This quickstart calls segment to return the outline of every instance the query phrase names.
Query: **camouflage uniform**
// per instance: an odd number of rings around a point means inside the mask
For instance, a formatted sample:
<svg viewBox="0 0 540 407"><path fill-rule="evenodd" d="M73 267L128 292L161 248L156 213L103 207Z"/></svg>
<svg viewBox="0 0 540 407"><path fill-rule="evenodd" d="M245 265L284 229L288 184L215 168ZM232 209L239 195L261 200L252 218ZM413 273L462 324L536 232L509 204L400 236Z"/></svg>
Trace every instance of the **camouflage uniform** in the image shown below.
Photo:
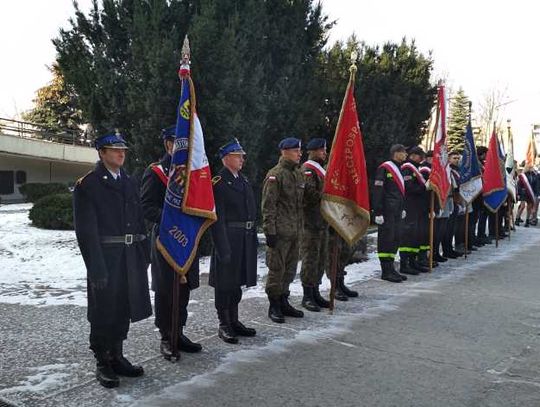
<svg viewBox="0 0 540 407"><path fill-rule="evenodd" d="M302 260L301 275L301 281L304 286L313 287L318 286L324 273L327 254L328 225L322 216L320 210L320 205L324 183L324 179L313 169L304 164L303 168L305 179L305 186L303 206L303 232L301 240L301 247L300 251Z"/></svg>
<svg viewBox="0 0 540 407"><path fill-rule="evenodd" d="M263 230L266 236L276 236L276 242L275 247L267 247L266 262L269 269L266 286L266 292L269 298L278 298L284 295L288 295L290 283L294 280L299 256L299 239L302 227L302 204L304 189L304 177L297 163L281 157L278 164L269 170L264 181L262 196L262 206Z"/></svg>

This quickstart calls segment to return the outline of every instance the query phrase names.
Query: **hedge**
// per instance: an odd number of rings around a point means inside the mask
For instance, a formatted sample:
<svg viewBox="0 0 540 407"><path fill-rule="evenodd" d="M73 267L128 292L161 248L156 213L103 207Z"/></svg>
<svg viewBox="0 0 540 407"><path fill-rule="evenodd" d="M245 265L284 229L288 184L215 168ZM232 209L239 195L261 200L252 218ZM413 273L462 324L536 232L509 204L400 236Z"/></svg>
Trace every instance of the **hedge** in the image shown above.
<svg viewBox="0 0 540 407"><path fill-rule="evenodd" d="M72 193L63 193L61 194L56 194L43 197L35 202L29 213L29 217L33 225L40 228L62 230L74 230L73 220Z"/></svg>
<svg viewBox="0 0 540 407"><path fill-rule="evenodd" d="M26 183L19 187L19 191L25 198L26 202L37 202L40 198L51 195L55 194L66 193L69 191L67 185L60 183Z"/></svg>

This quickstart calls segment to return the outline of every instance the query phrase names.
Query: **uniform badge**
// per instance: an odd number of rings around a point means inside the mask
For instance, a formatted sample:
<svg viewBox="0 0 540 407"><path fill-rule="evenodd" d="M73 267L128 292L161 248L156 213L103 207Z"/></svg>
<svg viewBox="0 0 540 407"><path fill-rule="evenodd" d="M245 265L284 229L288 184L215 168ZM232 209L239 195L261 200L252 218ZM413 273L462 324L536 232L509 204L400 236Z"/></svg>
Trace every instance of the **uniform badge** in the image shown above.
<svg viewBox="0 0 540 407"><path fill-rule="evenodd" d="M307 176L311 177L313 175L311 171L306 171L305 170L304 175Z"/></svg>
<svg viewBox="0 0 540 407"><path fill-rule="evenodd" d="M215 185L223 178L220 176L214 176L212 179L212 184Z"/></svg>
<svg viewBox="0 0 540 407"><path fill-rule="evenodd" d="M109 178L105 175L104 174L103 179L107 180Z"/></svg>
<svg viewBox="0 0 540 407"><path fill-rule="evenodd" d="M405 181L411 180L413 178L409 175L403 177Z"/></svg>
<svg viewBox="0 0 540 407"><path fill-rule="evenodd" d="M374 185L377 186L382 186L384 185L384 181L380 180L375 180Z"/></svg>
<svg viewBox="0 0 540 407"><path fill-rule="evenodd" d="M265 179L268 181L276 182L274 181L276 181L276 177L274 176L269 176Z"/></svg>

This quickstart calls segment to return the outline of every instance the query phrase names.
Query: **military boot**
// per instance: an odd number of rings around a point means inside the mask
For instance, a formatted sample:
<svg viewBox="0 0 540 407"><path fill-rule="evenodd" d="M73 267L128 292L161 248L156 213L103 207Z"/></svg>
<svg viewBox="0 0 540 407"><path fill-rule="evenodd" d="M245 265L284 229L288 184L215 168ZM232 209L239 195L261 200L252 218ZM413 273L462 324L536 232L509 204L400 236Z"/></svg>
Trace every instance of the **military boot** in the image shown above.
<svg viewBox="0 0 540 407"><path fill-rule="evenodd" d="M283 315L281 307L281 300L278 296L278 298L269 297L269 305L268 316L273 322L280 323L284 323L285 321L284 315Z"/></svg>
<svg viewBox="0 0 540 407"><path fill-rule="evenodd" d="M202 349L202 345L198 343L192 342L188 337L183 334L183 327L180 327L178 341L178 349L185 352L190 353L196 353L201 351Z"/></svg>
<svg viewBox="0 0 540 407"><path fill-rule="evenodd" d="M336 279L336 285L335 289L334 298L339 301L343 301L344 302L349 300L349 298L343 290L339 283L338 279Z"/></svg>
<svg viewBox="0 0 540 407"><path fill-rule="evenodd" d="M401 256L400 259L400 264L399 273L401 274L416 275L420 274L420 271L417 270L412 268L409 263L409 257L411 256Z"/></svg>
<svg viewBox="0 0 540 407"><path fill-rule="evenodd" d="M144 370L142 366L134 365L125 358L123 354L123 341L119 341L115 343L112 351L111 366L114 371L117 375L129 377L138 377L144 375Z"/></svg>
<svg viewBox="0 0 540 407"><path fill-rule="evenodd" d="M409 263L411 267L412 268L420 272L421 273L427 273L429 272L429 268L423 266L417 261L415 256L410 256L409 259Z"/></svg>
<svg viewBox="0 0 540 407"><path fill-rule="evenodd" d="M346 286L344 280L344 276L340 276L338 279L338 285L343 293L348 297L358 297L358 292L350 289Z"/></svg>
<svg viewBox="0 0 540 407"><path fill-rule="evenodd" d="M382 273L381 278L383 280L396 283L401 283L403 280L400 274L396 272L393 266L393 262L383 261L381 264Z"/></svg>
<svg viewBox="0 0 540 407"><path fill-rule="evenodd" d="M302 311L295 308L290 304L288 300L289 294L283 294L281 297L281 310L284 316L288 316L297 318L301 318L305 315Z"/></svg>
<svg viewBox="0 0 540 407"><path fill-rule="evenodd" d="M162 338L160 342L160 352L164 359L169 360L169 361L173 358L172 345L169 338ZM178 351L175 359L178 360L180 359L180 354Z"/></svg>
<svg viewBox="0 0 540 407"><path fill-rule="evenodd" d="M303 285L303 291L302 306L308 310L309 311L316 312L320 312L321 310L319 306L316 302L313 296L313 288L305 285Z"/></svg>
<svg viewBox="0 0 540 407"><path fill-rule="evenodd" d="M107 388L113 388L119 386L119 379L117 375L114 371L111 365L111 356L109 351L101 350L99 351L94 351L94 355L96 359L96 378L101 385Z"/></svg>
<svg viewBox="0 0 540 407"><path fill-rule="evenodd" d="M319 285L315 285L313 288L313 297L315 301L320 308L329 308L331 303L321 296L319 289Z"/></svg>
<svg viewBox="0 0 540 407"><path fill-rule="evenodd" d="M229 310L229 314L231 319L231 325L235 333L239 336L252 337L256 335L256 330L253 328L247 327L239 321L238 314L238 304L232 306Z"/></svg>
<svg viewBox="0 0 540 407"><path fill-rule="evenodd" d="M238 339L234 330L231 325L231 321L228 309L220 309L217 311L219 322L218 335L224 342L234 344L238 344Z"/></svg>

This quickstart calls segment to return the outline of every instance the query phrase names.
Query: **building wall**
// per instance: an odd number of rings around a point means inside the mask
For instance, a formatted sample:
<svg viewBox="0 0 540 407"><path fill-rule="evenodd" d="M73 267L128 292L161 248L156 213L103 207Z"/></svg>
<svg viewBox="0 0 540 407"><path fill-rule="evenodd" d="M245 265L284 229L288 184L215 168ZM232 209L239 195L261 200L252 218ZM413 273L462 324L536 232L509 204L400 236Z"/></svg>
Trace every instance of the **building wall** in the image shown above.
<svg viewBox="0 0 540 407"><path fill-rule="evenodd" d="M57 182L69 184L73 184L77 179L84 175L94 167L94 164L88 164L68 162L64 161L62 162L26 157L16 156L0 153L0 171L13 171L13 177L15 177L17 171L22 171L26 172L26 183L46 183ZM15 183L14 188L15 193L8 195L0 195L1 203L12 202L21 202L23 198L19 191L20 184Z"/></svg>

